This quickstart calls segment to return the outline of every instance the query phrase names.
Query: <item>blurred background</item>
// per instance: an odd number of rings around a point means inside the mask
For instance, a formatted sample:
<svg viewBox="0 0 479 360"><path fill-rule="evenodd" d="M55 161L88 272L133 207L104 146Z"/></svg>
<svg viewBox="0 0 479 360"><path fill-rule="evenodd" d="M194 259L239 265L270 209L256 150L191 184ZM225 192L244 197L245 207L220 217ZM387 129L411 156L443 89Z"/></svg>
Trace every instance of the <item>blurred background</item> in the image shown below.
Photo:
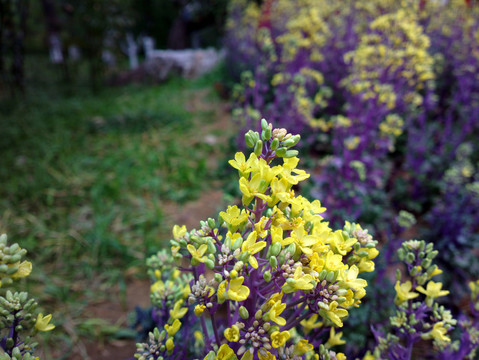
<svg viewBox="0 0 479 360"><path fill-rule="evenodd" d="M0 0L0 231L27 249L34 265L31 278L24 285L53 316L57 329L40 339L40 355L46 359L127 359L135 352L135 343L152 325L147 310L149 306L150 279L146 275L145 258L168 245L172 225L185 224L190 229L238 199L237 176L226 163L243 144L243 131L258 128L261 117L302 136L301 165L312 174L309 185L295 189L305 196L321 199L333 227L347 220L360 222L381 241L384 256L379 261L380 282L388 271L400 241L412 237L434 242L439 251L438 264L445 272L444 281L457 296L448 304L458 311L466 291L460 286L479 273L478 227L479 221L479 142L479 11L475 0L356 0L289 0L135 0ZM389 311L377 299L391 295L378 288L356 317L350 320L351 354L359 354L356 345L371 340L368 324Z"/></svg>

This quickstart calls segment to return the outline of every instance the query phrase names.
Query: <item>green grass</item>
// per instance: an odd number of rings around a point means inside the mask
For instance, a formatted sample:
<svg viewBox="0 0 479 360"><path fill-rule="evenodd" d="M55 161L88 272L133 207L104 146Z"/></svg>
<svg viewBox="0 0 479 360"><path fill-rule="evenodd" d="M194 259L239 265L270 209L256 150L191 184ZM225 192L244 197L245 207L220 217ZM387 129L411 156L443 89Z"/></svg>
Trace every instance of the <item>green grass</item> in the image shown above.
<svg viewBox="0 0 479 360"><path fill-rule="evenodd" d="M129 86L121 88L106 88L96 95L85 91L71 97L60 91L37 88L20 103L2 102L0 122L2 133L0 140L0 233L7 232L12 242L18 242L27 249L34 264L33 282L28 286L49 307L67 313L80 303L86 304L104 284L120 282L124 288L123 275L128 268L143 267L144 258L164 245L161 235L169 233L168 215L163 208L166 203L182 203L194 198L211 185L209 180L217 176L209 158L216 156L221 149L204 141L201 137L204 128L214 120L214 110L220 101L214 94L213 85L219 78L219 71L193 81L174 79L157 86ZM199 97L210 104L196 112L187 111L191 97Z"/></svg>

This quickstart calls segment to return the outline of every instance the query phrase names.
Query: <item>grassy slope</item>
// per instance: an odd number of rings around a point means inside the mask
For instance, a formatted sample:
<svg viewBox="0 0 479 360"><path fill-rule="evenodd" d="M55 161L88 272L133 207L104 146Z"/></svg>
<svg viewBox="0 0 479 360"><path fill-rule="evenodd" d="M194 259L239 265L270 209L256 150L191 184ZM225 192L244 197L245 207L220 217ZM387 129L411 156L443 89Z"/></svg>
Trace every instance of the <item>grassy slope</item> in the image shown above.
<svg viewBox="0 0 479 360"><path fill-rule="evenodd" d="M20 243L27 248L34 263L34 274L31 289L50 310L54 308L61 314L56 323L67 326L68 319L81 313L79 304L86 304L104 284L122 281L125 269L143 265L144 257L162 246L159 234L169 232L165 224L164 203L189 201L210 185L207 180L216 176L208 158L218 152L218 148L198 137L202 128L214 120L214 108L219 105L219 99L209 90L220 74L215 73L194 81L175 79L158 86L129 86L124 88L106 89L99 94L87 94L70 97L44 92L40 89L18 106L4 106L0 120L3 135L0 139L0 232L7 232L11 240ZM189 100L199 96L210 104L194 114L188 110Z"/></svg>

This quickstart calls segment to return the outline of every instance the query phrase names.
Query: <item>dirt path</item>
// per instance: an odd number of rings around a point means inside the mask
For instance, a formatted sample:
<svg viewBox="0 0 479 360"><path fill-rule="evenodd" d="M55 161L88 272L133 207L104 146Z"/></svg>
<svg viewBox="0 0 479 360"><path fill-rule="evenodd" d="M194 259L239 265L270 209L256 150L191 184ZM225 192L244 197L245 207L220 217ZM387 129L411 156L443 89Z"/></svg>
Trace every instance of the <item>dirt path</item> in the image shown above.
<svg viewBox="0 0 479 360"><path fill-rule="evenodd" d="M87 306L84 312L89 318L104 325L127 326L127 314L132 312L138 306L146 308L150 305L149 295L151 282L147 279L141 279L136 276L127 276L127 284L126 293L121 291L120 286L109 287L107 296L102 300ZM231 133L231 122L229 116L229 111L226 103L221 103L220 107L212 105L207 98L210 94L208 89L193 91L186 105L188 110L193 113L200 111L211 111L213 115L210 123L199 125L198 135L195 141L205 141L220 149L226 144ZM198 227L200 221L217 215L219 209L223 208L223 192L217 188L213 188L206 191L197 199L182 205L171 202L164 204L166 228L171 228L174 224L185 225L190 229ZM100 341L80 339L71 339L75 344L71 360L124 360L132 358L136 348L134 339ZM218 159L221 155L221 150L209 158L208 166L217 166Z"/></svg>

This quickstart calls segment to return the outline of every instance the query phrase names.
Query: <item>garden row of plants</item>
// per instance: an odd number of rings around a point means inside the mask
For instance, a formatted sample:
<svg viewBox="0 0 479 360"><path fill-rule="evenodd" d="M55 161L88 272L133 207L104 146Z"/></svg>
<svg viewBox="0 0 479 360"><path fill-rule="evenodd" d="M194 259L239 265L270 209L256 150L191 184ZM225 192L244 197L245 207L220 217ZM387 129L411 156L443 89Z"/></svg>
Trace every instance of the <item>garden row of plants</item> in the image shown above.
<svg viewBox="0 0 479 360"><path fill-rule="evenodd" d="M199 229L174 228L171 250L177 266L167 265L167 254L160 253L149 260L155 329L145 343L139 344L136 359L183 358L227 359L353 359L473 359L479 344L478 300L477 296L479 193L477 138L479 123L479 9L470 2L386 1L305 1L267 0L261 4L240 0L230 2L226 44L228 51L227 65L238 82L233 89L234 115L248 133L237 136L240 149L253 148L251 155L239 151L230 163L240 174L235 183L242 201L201 224ZM310 175L298 168L296 144L306 157L302 164L312 172L310 185L299 184Z"/></svg>
<svg viewBox="0 0 479 360"><path fill-rule="evenodd" d="M230 5L227 43L230 68L240 81L234 89L235 113L247 135L238 137L239 151L229 163L238 175L235 181L241 200L201 223L197 230L175 225L170 248L148 259L149 274L153 281L151 292L152 308L146 315L153 329L137 346L136 359L154 359L323 359L475 359L479 341L478 220L479 216L478 136L479 88L479 10L470 3L455 0L445 4L429 1L306 1L266 0L262 5L244 0L233 0ZM10 332L0 342L7 355L29 356L31 349L10 334L15 328L17 310L8 308L2 312ZM19 259L5 258L5 275L26 267ZM49 325L41 315L29 328L46 329ZM299 168L299 151L307 157L300 167L308 167L312 175Z"/></svg>

